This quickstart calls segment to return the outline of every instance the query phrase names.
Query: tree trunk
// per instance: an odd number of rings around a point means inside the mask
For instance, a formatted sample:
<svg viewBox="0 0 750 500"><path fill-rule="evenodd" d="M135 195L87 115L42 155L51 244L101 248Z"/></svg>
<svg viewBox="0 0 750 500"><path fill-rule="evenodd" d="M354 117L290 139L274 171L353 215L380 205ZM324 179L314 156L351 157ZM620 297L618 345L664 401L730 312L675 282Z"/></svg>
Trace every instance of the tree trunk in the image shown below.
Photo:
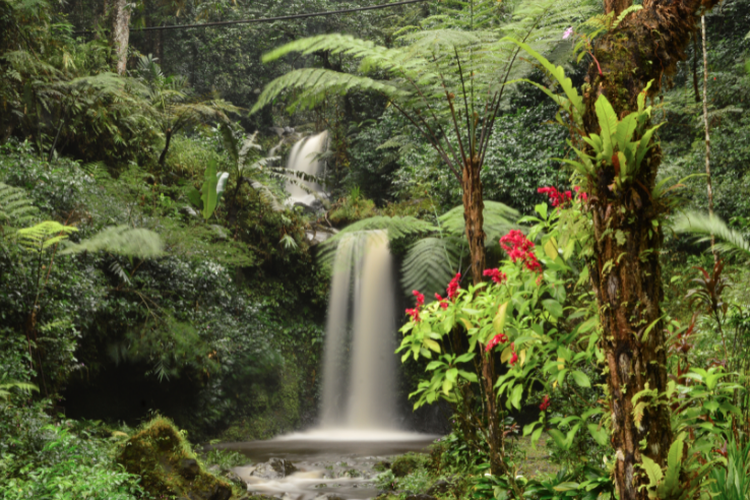
<svg viewBox="0 0 750 500"><path fill-rule="evenodd" d="M112 39L116 56L116 70L119 75L123 75L126 71L129 37L129 26L131 14L130 7L126 0L113 0L111 13L112 19Z"/></svg>
<svg viewBox="0 0 750 500"><path fill-rule="evenodd" d="M166 158L167 153L170 146L172 132L171 129L168 129L165 134L165 145L163 150L159 158L158 163L160 166L164 166Z"/></svg>
<svg viewBox="0 0 750 500"><path fill-rule="evenodd" d="M499 416L497 406L497 401L494 388L494 383L496 379L495 374L494 359L492 353L483 355L482 360L482 374L485 387L484 387L489 446L490 450L490 471L493 476L501 476L506 472L502 462L503 434L502 424L499 421Z"/></svg>
<svg viewBox="0 0 750 500"><path fill-rule="evenodd" d="M664 467L672 438L669 409L664 404L652 404L652 398L640 399L647 404L642 417L637 422L632 397L647 389L665 391L667 386L666 351L660 304L663 297L659 253L662 242L660 219L666 208L651 196L661 158L661 150L655 146L644 160L636 176L619 189L611 189L616 174L612 166L601 168L589 183L590 208L593 215L595 239L594 256L590 264L592 281L596 291L602 331L602 346L606 357L608 386L611 399L612 429L612 444L615 450L615 483L621 500L648 500L647 478L640 466L645 455ZM653 80L649 93L652 98L660 92L663 77L669 78L675 71L678 61L686 59L684 50L696 28L701 0L645 0L643 9L627 16L620 26L595 41L594 54L601 68L594 62L590 67L584 92L585 105L584 127L587 134L601 133L593 105L600 94L605 94L620 118L637 109L637 95ZM605 0L607 9L625 8ZM705 7L711 8L717 0L703 0Z"/></svg>
<svg viewBox="0 0 750 500"><path fill-rule="evenodd" d="M485 268L485 234L483 230L483 190L480 175L480 166L477 158L467 159L463 167L462 180L463 202L467 241L469 246L473 284L479 284L483 279L483 272Z"/></svg>

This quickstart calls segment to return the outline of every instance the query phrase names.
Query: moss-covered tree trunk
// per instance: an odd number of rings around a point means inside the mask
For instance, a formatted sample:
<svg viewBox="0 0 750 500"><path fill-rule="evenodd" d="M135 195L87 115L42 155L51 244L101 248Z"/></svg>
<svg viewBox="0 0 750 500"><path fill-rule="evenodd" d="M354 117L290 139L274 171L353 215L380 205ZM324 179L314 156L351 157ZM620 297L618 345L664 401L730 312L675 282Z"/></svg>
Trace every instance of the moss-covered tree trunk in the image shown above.
<svg viewBox="0 0 750 500"><path fill-rule="evenodd" d="M603 335L602 344L606 357L608 386L611 398L612 444L615 450L615 479L620 500L648 499L646 475L640 467L644 454L663 467L672 439L669 409L650 398L640 399L647 404L642 414L634 411L633 397L646 389L665 391L667 385L666 350L660 307L663 296L659 256L662 240L660 217L664 209L652 195L658 168L661 162L661 150L657 146L650 151L637 174L620 188L614 186L615 166L601 168L597 173L598 179L589 188L595 235L595 250L591 265L591 277L596 290ZM600 94L605 94L620 118L637 109L637 95L653 80L649 95L655 97L676 68L677 62L685 58L684 50L697 26L699 12L716 4L715 0L645 0L642 9L628 15L620 25L595 41L593 53L597 60L590 67L584 94L585 105L584 126L586 133L601 133L593 105ZM621 1L605 0L605 8L617 14L630 5Z"/></svg>
<svg viewBox="0 0 750 500"><path fill-rule="evenodd" d="M112 40L116 57L116 70L119 75L125 74L126 69L129 40L129 28L131 13L131 7L126 0L113 0L111 9L112 25Z"/></svg>

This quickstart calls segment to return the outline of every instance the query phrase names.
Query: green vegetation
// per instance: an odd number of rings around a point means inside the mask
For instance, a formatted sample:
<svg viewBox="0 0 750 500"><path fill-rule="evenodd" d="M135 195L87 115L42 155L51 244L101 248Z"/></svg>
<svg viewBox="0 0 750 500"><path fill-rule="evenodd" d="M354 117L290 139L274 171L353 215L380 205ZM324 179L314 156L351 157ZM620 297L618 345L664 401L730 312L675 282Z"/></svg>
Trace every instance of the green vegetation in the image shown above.
<svg viewBox="0 0 750 500"><path fill-rule="evenodd" d="M129 28L259 18L375 5L376 0L260 2L68 2L0 0L0 498L133 499L183 497L227 500L245 493L217 475L249 462L239 454L212 450L201 460L191 449L199 443L269 438L316 422L331 257L340 241L361 231L386 230L400 273L396 301L409 307L400 325L400 400L422 410L438 403L451 410L447 432L426 455L408 454L377 465L373 483L393 499L421 494L446 499L629 500L748 499L750 391L750 307L747 303L750 205L750 79L747 0L651 2L573 0L443 1L270 23L128 33ZM292 174L282 166L296 140L325 129L330 139L321 178ZM330 194L320 208L285 206L285 184L302 180L319 181ZM707 66L697 26L705 14ZM371 480L340 463L346 477Z"/></svg>

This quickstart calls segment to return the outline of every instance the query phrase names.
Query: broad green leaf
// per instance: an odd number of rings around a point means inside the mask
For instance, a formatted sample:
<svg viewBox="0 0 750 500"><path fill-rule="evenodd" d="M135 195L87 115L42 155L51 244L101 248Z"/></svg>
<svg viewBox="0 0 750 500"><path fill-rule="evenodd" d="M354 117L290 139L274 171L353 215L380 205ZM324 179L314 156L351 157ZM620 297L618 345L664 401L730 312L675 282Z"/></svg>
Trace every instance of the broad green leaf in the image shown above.
<svg viewBox="0 0 750 500"><path fill-rule="evenodd" d="M203 202L203 216L206 221L211 217L218 203L218 195L217 191L218 179L216 173L216 165L214 161L211 161L206 169L204 176L204 182L201 188L201 199Z"/></svg>
<svg viewBox="0 0 750 500"><path fill-rule="evenodd" d="M650 148L650 143L652 135L665 123L660 124L651 128L645 133L638 143L636 150L635 164L633 174L635 175L640 167L642 161Z"/></svg>
<svg viewBox="0 0 750 500"><path fill-rule="evenodd" d="M661 468L652 459L645 455L641 456L642 463L642 467L645 471L648 477L650 482L650 486L657 486L661 482L663 478L663 474Z"/></svg>
<svg viewBox="0 0 750 500"><path fill-rule="evenodd" d="M571 375L576 383L579 387L587 388L591 387L590 379L586 374L582 372L577 370L572 370Z"/></svg>
<svg viewBox="0 0 750 500"><path fill-rule="evenodd" d="M595 110L601 131L602 145L602 152L604 160L610 164L613 153L613 140L616 132L618 121L616 113L604 94L600 94L595 103Z"/></svg>
<svg viewBox="0 0 750 500"><path fill-rule="evenodd" d="M523 385L519 385L514 386L511 397L510 401L513 407L519 410L521 409L521 400L523 392Z"/></svg>
<svg viewBox="0 0 750 500"><path fill-rule="evenodd" d="M502 334L504 331L506 319L506 314L509 303L507 301L500 305L496 314L493 320L493 327L496 334Z"/></svg>
<svg viewBox="0 0 750 500"><path fill-rule="evenodd" d="M593 438L599 445L604 446L608 444L609 440L609 436L606 430L600 427L596 424L591 423L587 425L589 432Z"/></svg>
<svg viewBox="0 0 750 500"><path fill-rule="evenodd" d="M556 318L562 317L563 313L563 307L557 300L551 299L546 299L542 301L544 307L550 314Z"/></svg>

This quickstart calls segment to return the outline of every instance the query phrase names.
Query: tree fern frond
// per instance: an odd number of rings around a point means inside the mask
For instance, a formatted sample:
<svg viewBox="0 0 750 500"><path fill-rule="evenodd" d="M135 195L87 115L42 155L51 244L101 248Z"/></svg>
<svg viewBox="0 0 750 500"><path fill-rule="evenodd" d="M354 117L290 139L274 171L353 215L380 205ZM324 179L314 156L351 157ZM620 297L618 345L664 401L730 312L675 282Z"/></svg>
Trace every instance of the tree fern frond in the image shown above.
<svg viewBox="0 0 750 500"><path fill-rule="evenodd" d="M17 230L15 234L16 239L20 246L28 250L42 251L54 245L67 238L70 233L78 231L75 227L62 225L59 222L47 220L33 226Z"/></svg>
<svg viewBox="0 0 750 500"><path fill-rule="evenodd" d="M677 233L689 233L695 235L700 242L705 242L710 241L712 233L715 237L716 241L715 247L719 252L730 255L741 255L745 257L750 257L750 244L741 233L728 227L724 221L717 217L695 212L689 212L682 215L675 220L673 228Z"/></svg>
<svg viewBox="0 0 750 500"><path fill-rule="evenodd" d="M39 392L39 388L35 385L31 383L18 381L10 379L3 379L0 383L0 399L7 401L12 393L9 391L12 389L17 389L23 392L28 393L35 391Z"/></svg>
<svg viewBox="0 0 750 500"><path fill-rule="evenodd" d="M326 93L342 93L352 89L378 91L390 96L399 94L401 90L388 83L382 82L366 77L343 73L325 69L313 68L305 68L292 71L274 80L267 85L259 96L258 100L251 110L251 114L273 102L279 95L288 90L298 89L303 90L301 99L297 99L290 105L293 109L311 107Z"/></svg>
<svg viewBox="0 0 750 500"><path fill-rule="evenodd" d="M119 262L113 261L109 267L110 271L114 273L121 282L129 286L131 283L130 277L120 264Z"/></svg>
<svg viewBox="0 0 750 500"><path fill-rule="evenodd" d="M0 224L18 227L30 223L38 211L26 194L25 190L8 185L0 182Z"/></svg>
<svg viewBox="0 0 750 500"><path fill-rule="evenodd" d="M519 215L517 211L501 203L488 200L484 202L484 209L483 213L484 221L484 229L487 237L486 242L489 243L503 236L507 231L516 227L514 222ZM442 229L456 236L463 236L465 232L464 207L462 205L454 208L439 217Z"/></svg>
<svg viewBox="0 0 750 500"><path fill-rule="evenodd" d="M264 200L269 203L274 211L279 212L284 211L284 206L282 205L277 197L269 187L264 184L260 182L255 180L251 180L250 183L253 188L257 191Z"/></svg>
<svg viewBox="0 0 750 500"><path fill-rule="evenodd" d="M319 245L318 258L322 265L330 265L334 256L337 247L341 240L354 234L361 232L375 230L386 230L390 241L401 238L408 235L429 233L438 230L433 224L410 216L400 217L376 216L355 222L340 231L335 235Z"/></svg>
<svg viewBox="0 0 750 500"><path fill-rule="evenodd" d="M462 256L462 240L457 237L440 238L436 237L426 237L417 241L409 248L401 268L401 283L404 291L408 293L412 290L418 290L428 297L433 297L435 293L440 293L444 292L446 285L455 274Z"/></svg>
<svg viewBox="0 0 750 500"><path fill-rule="evenodd" d="M153 258L161 256L164 252L164 244L160 236L151 230L140 228L133 229L126 226L117 226L107 228L88 239L78 244L71 244L60 254L74 254L86 251L90 252L105 251L113 254L143 258Z"/></svg>

